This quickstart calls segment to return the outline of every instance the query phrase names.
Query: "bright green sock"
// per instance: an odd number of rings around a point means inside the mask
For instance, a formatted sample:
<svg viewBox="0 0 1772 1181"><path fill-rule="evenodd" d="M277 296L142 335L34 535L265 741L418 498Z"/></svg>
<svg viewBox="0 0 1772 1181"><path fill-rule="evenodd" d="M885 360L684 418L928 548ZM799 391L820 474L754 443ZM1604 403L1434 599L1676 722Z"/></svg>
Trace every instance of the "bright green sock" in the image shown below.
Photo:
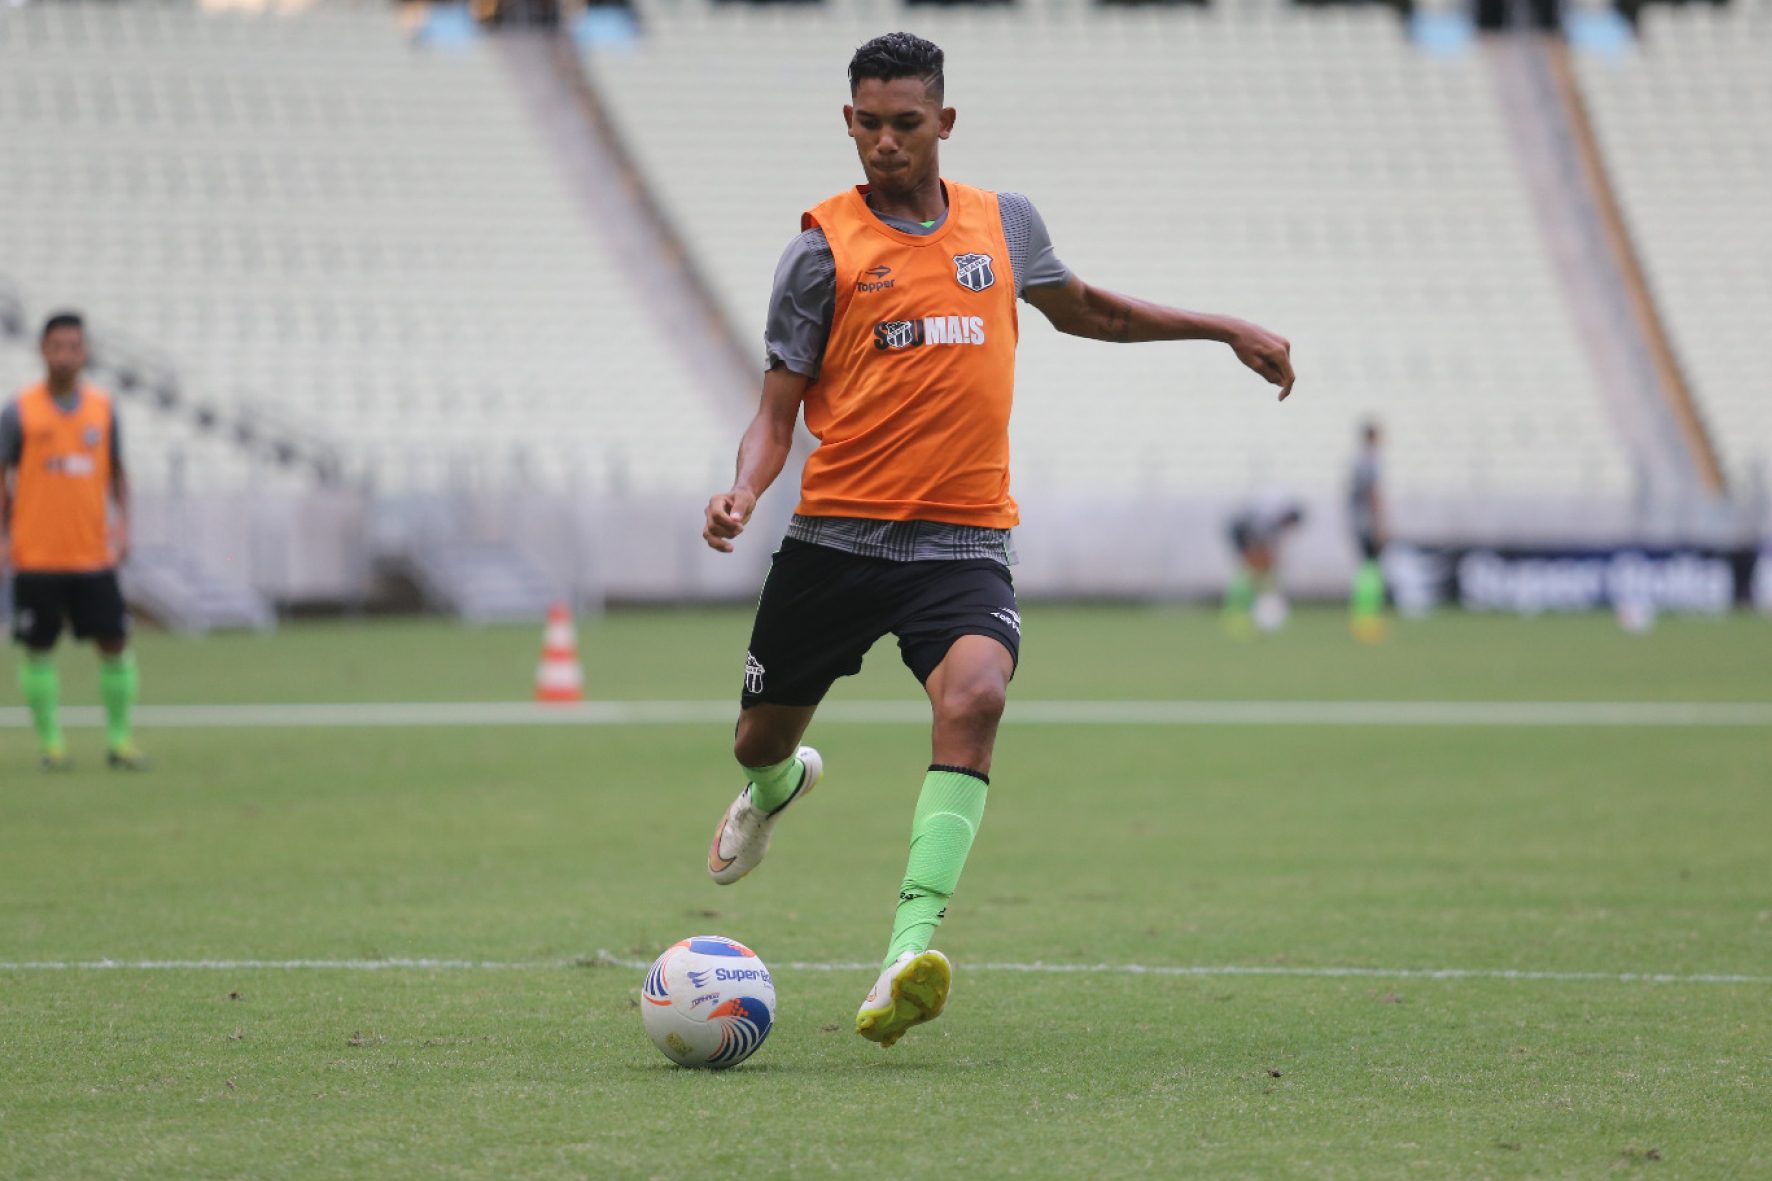
<svg viewBox="0 0 1772 1181"><path fill-rule="evenodd" d="M1361 564L1356 575L1351 601L1352 614L1356 619L1375 618L1382 615L1385 601L1385 583L1379 563L1369 559Z"/></svg>
<svg viewBox="0 0 1772 1181"><path fill-rule="evenodd" d="M63 748L64 743L63 735L59 722L59 675L53 659L50 655L27 654L20 668L20 682L24 698L31 712L41 747L46 751Z"/></svg>
<svg viewBox="0 0 1772 1181"><path fill-rule="evenodd" d="M133 653L125 652L117 656L102 658L99 677L100 692L107 718L107 741L110 748L115 750L126 746L131 739L130 712L137 698L139 687L139 676Z"/></svg>
<svg viewBox="0 0 1772 1181"><path fill-rule="evenodd" d="M888 966L906 951L926 951L953 895L985 808L989 780L966 769L932 765L927 773L914 815L910 854L896 913L890 946L883 966Z"/></svg>
<svg viewBox="0 0 1772 1181"><path fill-rule="evenodd" d="M1223 607L1224 614L1228 616L1246 616L1251 612L1255 596L1255 586L1253 577L1247 568L1239 567L1233 575L1228 585L1224 596Z"/></svg>
<svg viewBox="0 0 1772 1181"><path fill-rule="evenodd" d="M804 770L804 763L797 757L792 756L773 766L743 768L750 780L752 803L767 813L775 811L787 802L798 786Z"/></svg>

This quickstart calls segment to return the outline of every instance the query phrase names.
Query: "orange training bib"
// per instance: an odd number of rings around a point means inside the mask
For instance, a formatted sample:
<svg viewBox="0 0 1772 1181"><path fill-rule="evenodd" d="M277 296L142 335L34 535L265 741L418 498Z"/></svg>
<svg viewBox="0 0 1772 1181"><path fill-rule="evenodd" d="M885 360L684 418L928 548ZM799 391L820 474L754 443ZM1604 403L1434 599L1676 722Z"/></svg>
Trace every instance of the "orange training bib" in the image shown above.
<svg viewBox="0 0 1772 1181"><path fill-rule="evenodd" d="M14 490L10 524L12 564L16 570L31 572L93 572L116 565L108 531L108 504L112 474L112 405L108 394L94 386L82 385L79 403L70 413L58 407L43 383L25 389L17 398L23 443Z"/></svg>
<svg viewBox="0 0 1772 1181"><path fill-rule="evenodd" d="M1009 492L1008 441L1018 329L1015 284L995 193L944 180L950 206L945 222L926 237L903 233L878 220L865 204L865 186L840 193L803 215L803 228L821 227L835 259L837 283L835 314L820 375L805 393L805 422L820 444L805 463L799 514L894 520L925 520L1003 528L1018 524L1017 507Z"/></svg>

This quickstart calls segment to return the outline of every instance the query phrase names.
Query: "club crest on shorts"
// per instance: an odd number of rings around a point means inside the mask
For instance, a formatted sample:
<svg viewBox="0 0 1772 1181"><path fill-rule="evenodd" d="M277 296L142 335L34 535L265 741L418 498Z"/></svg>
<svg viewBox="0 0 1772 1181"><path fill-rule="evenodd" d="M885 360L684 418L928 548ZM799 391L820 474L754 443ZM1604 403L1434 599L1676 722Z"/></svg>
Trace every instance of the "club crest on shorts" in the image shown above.
<svg viewBox="0 0 1772 1181"><path fill-rule="evenodd" d="M754 695L759 694L763 691L765 668L747 651L744 672L744 683L746 692Z"/></svg>
<svg viewBox="0 0 1772 1181"><path fill-rule="evenodd" d="M986 254L969 253L953 256L956 267L956 280L963 287L975 293L981 292L994 285L996 278L992 265L992 257Z"/></svg>

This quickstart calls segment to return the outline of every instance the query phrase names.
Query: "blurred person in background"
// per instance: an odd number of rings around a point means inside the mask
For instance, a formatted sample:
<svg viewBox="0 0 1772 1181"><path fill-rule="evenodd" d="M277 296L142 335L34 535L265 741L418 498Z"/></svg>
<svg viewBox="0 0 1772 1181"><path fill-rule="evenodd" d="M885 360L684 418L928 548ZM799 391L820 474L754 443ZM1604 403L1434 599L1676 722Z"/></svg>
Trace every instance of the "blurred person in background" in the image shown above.
<svg viewBox="0 0 1772 1181"><path fill-rule="evenodd" d="M1349 488L1349 515L1360 557L1350 600L1351 627L1356 638L1366 642L1376 642L1384 638L1386 590L1381 561L1388 534L1382 494L1381 446L1382 440L1381 427L1374 421L1369 421L1361 427L1359 448L1351 473Z"/></svg>
<svg viewBox="0 0 1772 1181"><path fill-rule="evenodd" d="M1237 511L1229 522L1228 535L1236 554L1236 564L1224 598L1223 615L1225 628L1236 638L1249 638L1256 630L1273 631L1283 626L1290 612L1277 580L1278 551L1283 537L1303 523L1304 509L1293 499L1281 493L1266 493Z"/></svg>
<svg viewBox="0 0 1772 1181"><path fill-rule="evenodd" d="M0 551L13 574L13 639L26 649L19 680L36 728L44 770L60 770L71 766L59 720L59 679L52 653L66 621L77 640L93 640L101 657L100 688L107 718L108 763L116 769L141 769L147 764L131 738L130 713L139 691L134 655L127 650L129 622L116 571L128 548L128 486L122 461L119 428L110 395L79 379L89 357L83 322L78 313L60 312L47 319L40 342L47 378L19 393L0 414Z"/></svg>

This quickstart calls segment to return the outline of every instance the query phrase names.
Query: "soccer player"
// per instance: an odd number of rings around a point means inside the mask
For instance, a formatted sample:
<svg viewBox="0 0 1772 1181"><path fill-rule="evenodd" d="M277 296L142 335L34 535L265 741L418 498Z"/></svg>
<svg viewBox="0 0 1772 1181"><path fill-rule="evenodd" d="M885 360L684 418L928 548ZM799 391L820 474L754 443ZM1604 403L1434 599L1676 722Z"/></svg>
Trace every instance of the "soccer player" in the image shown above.
<svg viewBox="0 0 1772 1181"><path fill-rule="evenodd" d="M1237 555L1237 564L1225 595L1223 617L1227 630L1236 638L1250 638L1255 630L1273 631L1283 626L1289 609L1278 584L1277 567L1279 547L1286 535L1301 525L1305 516L1302 507L1282 494L1268 493L1236 512L1229 525L1228 534Z"/></svg>
<svg viewBox="0 0 1772 1181"><path fill-rule="evenodd" d="M71 765L58 717L59 681L52 654L66 618L78 640L93 639L101 657L100 686L107 717L108 761L113 768L139 770L147 764L131 737L129 716L139 688L134 655L128 651L128 617L115 571L128 547L128 485L121 458L120 433L111 398L105 391L79 380L88 358L83 322L78 314L64 311L48 318L40 340L47 380L22 391L0 414L0 551L8 554L13 574L13 636L25 649L20 682L38 734L43 769L59 771Z"/></svg>
<svg viewBox="0 0 1772 1181"><path fill-rule="evenodd" d="M1361 429L1361 444L1352 470L1349 488L1350 519L1361 556L1350 599L1351 628L1356 638L1368 642L1383 640L1385 632L1384 610L1386 594L1381 558L1387 535L1381 484L1381 430L1377 422L1369 421Z"/></svg>
<svg viewBox="0 0 1772 1181"><path fill-rule="evenodd" d="M937 150L955 127L956 111L944 105L943 54L937 45L897 32L863 44L849 64L851 99L843 114L868 182L814 206L779 264L767 321L768 364L759 411L741 441L734 485L707 505L704 539L727 553L789 456L798 412L821 443L803 467L800 503L762 590L748 652L733 754L750 780L716 827L707 865L716 883L734 883L761 862L782 811L817 787L824 767L818 752L800 741L834 679L857 672L868 647L889 631L897 636L902 659L925 688L933 709L932 757L913 816L910 852L882 974L857 1013L856 1032L885 1046L943 1011L951 981L950 963L930 947L983 815L996 730L1019 653L1021 621L1010 575L1017 507L1009 492L1008 441L1019 296L1041 311L1059 331L1111 342L1208 339L1229 345L1244 364L1288 394L1293 384L1288 341L1249 322L1160 306L1090 287L1059 262L1042 221L1026 197L980 190L941 177Z"/></svg>

